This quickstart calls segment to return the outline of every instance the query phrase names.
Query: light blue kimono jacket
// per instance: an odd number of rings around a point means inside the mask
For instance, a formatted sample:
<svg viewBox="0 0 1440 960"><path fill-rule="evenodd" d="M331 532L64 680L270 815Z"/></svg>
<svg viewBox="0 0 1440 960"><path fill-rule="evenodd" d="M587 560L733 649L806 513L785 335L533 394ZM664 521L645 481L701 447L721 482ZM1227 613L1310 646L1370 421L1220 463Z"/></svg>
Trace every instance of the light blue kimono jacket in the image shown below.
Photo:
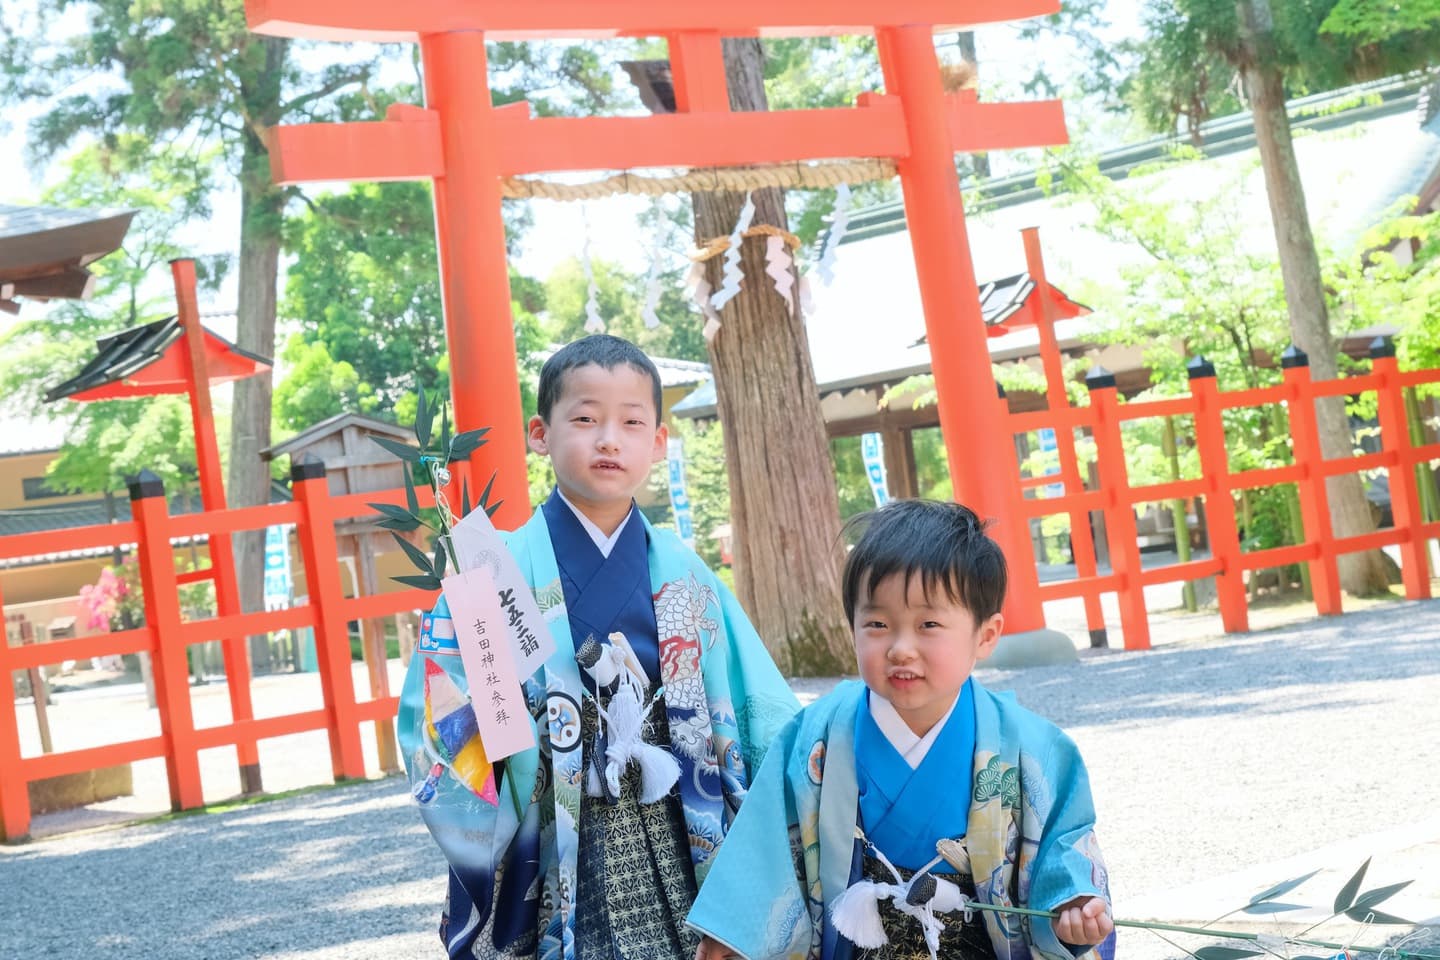
<svg viewBox="0 0 1440 960"><path fill-rule="evenodd" d="M499 804L493 806L447 774L430 792L421 790L434 761L425 743L425 663L438 664L462 691L468 688L454 643L423 637L406 677L396 724L411 781L426 798L419 810L450 865L450 890L440 933L450 954L573 960L579 826L584 748L580 730L583 690L572 633L551 536L542 509L506 541L530 584L556 644L556 651L525 685L526 702L539 746L497 763ZM641 517L648 539L649 572L658 630L660 665L672 750L681 768L679 787L696 880L701 884L769 744L799 705L733 595L674 533L652 527ZM526 947L538 930L538 946Z"/></svg>
<svg viewBox="0 0 1440 960"><path fill-rule="evenodd" d="M829 927L827 910L853 879L859 794L856 757L857 712L867 709L864 685L850 681L803 710L778 735L688 917L690 924L750 960L829 960L849 954L851 945ZM1053 724L1018 706L1011 695L994 694L972 680L975 716L973 755L949 758L934 747L913 775L931 780L930 791L966 790L969 804L966 843L980 902L1049 910L1081 895L1109 897L1107 875L1094 834L1094 813L1085 767L1072 741ZM1099 950L1072 950L1056 938L1050 921L984 911L984 921L998 960L1097 958ZM923 829L928 809L915 804L916 829Z"/></svg>

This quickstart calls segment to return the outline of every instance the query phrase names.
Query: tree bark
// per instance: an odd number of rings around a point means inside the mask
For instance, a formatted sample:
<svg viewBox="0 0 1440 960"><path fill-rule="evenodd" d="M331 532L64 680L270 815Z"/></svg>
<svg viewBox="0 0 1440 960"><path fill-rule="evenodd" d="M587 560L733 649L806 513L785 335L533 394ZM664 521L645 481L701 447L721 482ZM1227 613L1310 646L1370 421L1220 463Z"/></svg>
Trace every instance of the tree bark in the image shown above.
<svg viewBox="0 0 1440 960"><path fill-rule="evenodd" d="M1294 344L1308 355L1313 380L1331 380L1338 376L1337 345L1331 333L1319 261L1305 203L1286 110L1283 80L1274 54L1273 25L1268 0L1237 0L1242 39L1239 68L1253 116L1277 245ZM1344 474L1327 480L1332 527L1337 537L1355 536L1375 531L1375 520L1358 474ZM1353 596L1388 592L1388 577L1379 551L1341 555L1338 562L1342 588ZM1324 457L1334 459L1353 456L1353 440L1342 398L1326 398L1316 402L1319 437Z"/></svg>
<svg viewBox="0 0 1440 960"><path fill-rule="evenodd" d="M238 273L237 346L265 357L274 357L277 298L277 277L285 196L272 183L266 146L254 130L246 127L241 172L241 242ZM270 445L273 380L270 370L236 382L234 388L227 504L234 508L261 505L268 502L270 475L259 452ZM266 69L257 87L241 90L251 117L268 129L280 120L280 83L289 42L272 38L258 38L264 46ZM242 608L246 613L263 611L263 560L264 530L238 533L232 539ZM251 637L251 655L257 669L268 669L268 648L263 637Z"/></svg>
<svg viewBox="0 0 1440 960"><path fill-rule="evenodd" d="M851 632L844 620L838 589L843 559L836 485L803 321L796 306L789 309L766 274L764 239L749 239L741 245L744 285L722 311L722 328L708 344L724 435L732 511L734 568L738 596L777 662L793 674L822 675L855 670ZM731 109L738 111L767 110L761 46L756 39L725 39L724 48ZM697 242L731 233L746 198L743 193L696 193L693 198ZM783 192L777 188L754 191L755 224L787 225ZM714 289L721 284L722 257L707 264L707 279Z"/></svg>

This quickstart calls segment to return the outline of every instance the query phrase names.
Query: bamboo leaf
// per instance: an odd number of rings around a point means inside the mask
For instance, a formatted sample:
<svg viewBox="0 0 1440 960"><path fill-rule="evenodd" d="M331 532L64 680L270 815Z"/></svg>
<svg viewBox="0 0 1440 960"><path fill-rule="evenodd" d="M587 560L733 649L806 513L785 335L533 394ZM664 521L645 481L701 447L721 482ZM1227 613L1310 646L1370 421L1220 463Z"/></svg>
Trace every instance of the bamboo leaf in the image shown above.
<svg viewBox="0 0 1440 960"><path fill-rule="evenodd" d="M447 463L466 459L472 453L487 442L485 438L491 428L487 428L459 433L452 439L447 456Z"/></svg>
<svg viewBox="0 0 1440 960"><path fill-rule="evenodd" d="M419 445L422 450L428 446L433 423L433 411L429 407L427 401L427 392L423 387L418 390L418 400L414 425L414 431Z"/></svg>
<svg viewBox="0 0 1440 960"><path fill-rule="evenodd" d="M417 529L421 526L421 521L417 518L411 517L406 519L388 518L378 522L377 526L387 530L408 532Z"/></svg>
<svg viewBox="0 0 1440 960"><path fill-rule="evenodd" d="M1288 903L1277 901L1267 901L1259 903L1252 903L1242 908L1242 912L1254 915L1264 915L1296 910L1307 909L1304 905Z"/></svg>
<svg viewBox="0 0 1440 960"><path fill-rule="evenodd" d="M498 475L496 472L493 472L480 496L479 505L487 510L487 516L494 512L490 508L489 502L495 481Z"/></svg>
<svg viewBox="0 0 1440 960"><path fill-rule="evenodd" d="M444 537L436 537L436 547L434 557L434 572L436 577L443 580L445 575L445 571L447 556L445 548Z"/></svg>
<svg viewBox="0 0 1440 960"><path fill-rule="evenodd" d="M1353 903L1371 861L1369 857L1346 883L1338 894L1334 903L1334 913L1344 913Z"/></svg>
<svg viewBox="0 0 1440 960"><path fill-rule="evenodd" d="M462 480L462 517L469 515L472 509L468 484L468 477Z"/></svg>
<svg viewBox="0 0 1440 960"><path fill-rule="evenodd" d="M487 518L492 518L497 510L502 506L504 501L497 501L494 505L485 508Z"/></svg>
<svg viewBox="0 0 1440 960"><path fill-rule="evenodd" d="M396 533L391 534L416 566L424 573L434 576L434 570L430 560L426 553L407 540Z"/></svg>
<svg viewBox="0 0 1440 960"><path fill-rule="evenodd" d="M391 577L395 581L405 585L426 590L440 590L442 586L441 582L433 576L427 575L408 575Z"/></svg>
<svg viewBox="0 0 1440 960"><path fill-rule="evenodd" d="M1213 945L1198 948L1193 954L1199 960L1239 960L1243 958L1261 955L1262 951Z"/></svg>
<svg viewBox="0 0 1440 960"><path fill-rule="evenodd" d="M409 513L405 508L398 505L382 503L369 503L366 505L390 519L403 520L415 519L410 511Z"/></svg>
<svg viewBox="0 0 1440 960"><path fill-rule="evenodd" d="M1318 869L1299 877L1287 880L1269 888L1253 896L1249 902L1252 906L1272 899L1293 889L1320 872Z"/></svg>
<svg viewBox="0 0 1440 960"><path fill-rule="evenodd" d="M411 514L418 514L419 508L417 496L412 470L407 467L404 472L407 505Z"/></svg>
<svg viewBox="0 0 1440 960"><path fill-rule="evenodd" d="M385 449L403 460L414 463L419 463L421 458L421 451L416 447L396 441L386 437L372 436L372 440Z"/></svg>
<svg viewBox="0 0 1440 960"><path fill-rule="evenodd" d="M1375 906L1383 902L1401 890L1410 885L1413 881L1402 882L1371 890L1360 895L1353 903L1351 909L1360 910Z"/></svg>
<svg viewBox="0 0 1440 960"><path fill-rule="evenodd" d="M439 445L439 450L446 453L450 449L451 435L450 425L448 417L449 405L441 400L441 429Z"/></svg>
<svg viewBox="0 0 1440 960"><path fill-rule="evenodd" d="M1345 911L1345 915L1352 920L1363 923L1368 921L1377 924L1402 925L1413 925L1412 921L1379 911L1355 907Z"/></svg>

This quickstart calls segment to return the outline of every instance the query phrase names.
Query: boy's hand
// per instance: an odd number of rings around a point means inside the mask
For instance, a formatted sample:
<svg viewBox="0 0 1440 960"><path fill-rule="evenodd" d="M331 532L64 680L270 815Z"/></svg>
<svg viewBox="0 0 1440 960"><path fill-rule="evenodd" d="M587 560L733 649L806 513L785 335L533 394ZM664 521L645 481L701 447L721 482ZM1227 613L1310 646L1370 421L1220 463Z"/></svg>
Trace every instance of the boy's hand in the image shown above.
<svg viewBox="0 0 1440 960"><path fill-rule="evenodd" d="M723 944L707 936L703 938L697 948L694 960L726 960L736 955Z"/></svg>
<svg viewBox="0 0 1440 960"><path fill-rule="evenodd" d="M1052 923L1057 937L1064 943L1076 945L1099 945L1114 929L1108 903L1102 897L1084 896L1072 900L1057 909L1058 916Z"/></svg>

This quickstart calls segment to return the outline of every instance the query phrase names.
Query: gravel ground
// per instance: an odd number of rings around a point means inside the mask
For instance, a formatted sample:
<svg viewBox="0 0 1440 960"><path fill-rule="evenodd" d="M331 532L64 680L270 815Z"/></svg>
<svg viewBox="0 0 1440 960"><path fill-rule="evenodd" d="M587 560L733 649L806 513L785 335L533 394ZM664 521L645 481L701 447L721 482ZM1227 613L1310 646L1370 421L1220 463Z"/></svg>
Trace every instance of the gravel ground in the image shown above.
<svg viewBox="0 0 1440 960"><path fill-rule="evenodd" d="M1237 638L1172 643L1147 653L1098 652L1071 666L979 674L991 688L1014 689L1022 702L1070 730L1088 761L1119 916L1153 916L1180 923L1204 920L1239 904L1260 888L1318 866L1330 869L1287 898L1304 904L1327 901L1364 856L1377 854L1368 887L1411 878L1418 882L1384 908L1416 920L1440 914L1440 603L1400 604ZM391 779L333 789L225 812L65 835L0 849L0 941L9 957L292 958L395 958L440 956L434 925L443 889L443 863L405 799L401 782ZM1120 946L1127 960L1178 954L1152 937L1123 932ZM829 687L828 681L803 681L795 685L805 699Z"/></svg>

